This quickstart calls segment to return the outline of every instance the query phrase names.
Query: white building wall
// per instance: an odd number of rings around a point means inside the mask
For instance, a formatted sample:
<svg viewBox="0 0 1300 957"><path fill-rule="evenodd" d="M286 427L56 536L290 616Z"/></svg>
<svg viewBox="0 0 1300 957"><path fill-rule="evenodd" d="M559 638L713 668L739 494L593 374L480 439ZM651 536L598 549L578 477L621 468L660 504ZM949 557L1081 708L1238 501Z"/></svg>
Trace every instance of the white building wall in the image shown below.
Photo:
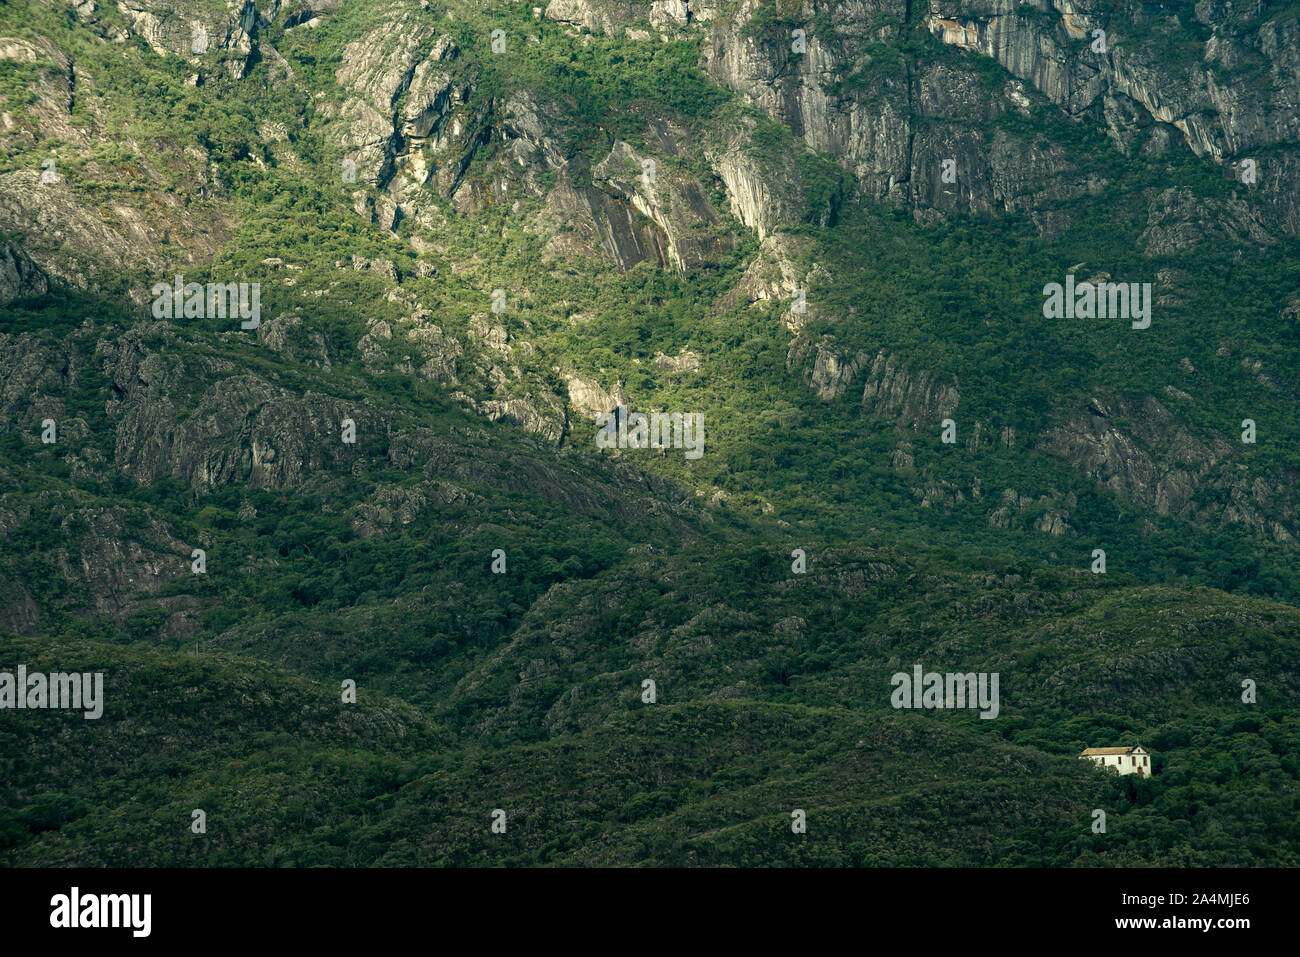
<svg viewBox="0 0 1300 957"><path fill-rule="evenodd" d="M1150 776L1150 756L1146 754L1136 755L1101 755L1085 756L1094 762L1102 766L1115 768L1120 775L1138 773L1146 776Z"/></svg>

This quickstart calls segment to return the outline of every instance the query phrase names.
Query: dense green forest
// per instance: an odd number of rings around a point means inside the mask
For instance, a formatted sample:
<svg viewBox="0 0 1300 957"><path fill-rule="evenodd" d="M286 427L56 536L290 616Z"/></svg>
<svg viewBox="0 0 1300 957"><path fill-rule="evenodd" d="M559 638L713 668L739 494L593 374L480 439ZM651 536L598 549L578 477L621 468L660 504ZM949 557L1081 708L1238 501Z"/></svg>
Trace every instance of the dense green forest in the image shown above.
<svg viewBox="0 0 1300 957"><path fill-rule="evenodd" d="M1188 149L1125 156L1090 117L1071 117L1033 91L1026 111L944 124L977 139L1010 135L1066 156L1093 188L1051 202L1069 228L1045 233L1036 207L929 217L870 196L844 165L704 70L705 33L682 28L646 43L534 15L531 3L341 4L301 26L298 3L263 11L251 47L162 56L121 9L101 3L90 22L69 4L18 2L0 8L0 32L34 53L0 57L0 201L24 205L48 156L61 178L44 220L0 218L0 241L24 248L52 275L48 289L0 304L0 670L104 672L105 715L89 722L78 711L0 711L0 861L9 866L712 865L763 866L1229 866L1300 865L1300 556L1294 538L1300 431L1300 320L1280 314L1300 288L1300 238L1219 235L1187 248L1153 252L1146 209L1169 186L1228 208L1243 186ZM390 161L373 181L343 179L358 96L343 80L354 46L393 15L407 36L449 37L458 52L429 67L466 80L432 178L387 229L376 212L417 157ZM585 237L553 204L640 175L601 165L617 144L657 159L661 184L700 184L693 243L722 251L705 263L615 262L564 250ZM739 220L715 160L741 128L752 158L799 180L797 210L779 231L810 307L792 329L789 297L740 295L773 245ZM705 455L597 450L595 421L576 407L574 380L622 387L640 409L701 413ZM870 104L898 62L966 72L992 97L1009 77L995 62L939 42L910 3L892 42L876 40L832 92ZM1150 330L1115 319L1044 320L1042 288L1071 272L1160 285ZM147 290L182 273L187 282L260 282L263 329L248 333L226 318L154 319ZM1000 674L1000 714L893 708L890 677L919 663L928 670ZM933 402L868 401L881 357L959 395L951 444ZM1140 744L1154 755L1151 778L1106 774L1077 759L1083 747ZM770 4L748 24L754 39L837 28L796 4ZM1102 474L1079 449L1100 417L1145 458ZM545 144L568 158L560 171L513 150L522 96L539 104ZM819 389L818 350L857 368L842 388ZM1166 58L1206 38L1152 33ZM131 240L126 247L73 248L102 229ZM662 186L664 217L679 215L691 193ZM648 4L631 4L631 29L654 29ZM384 100L402 117L417 82ZM636 203L601 199L609 224Z"/></svg>

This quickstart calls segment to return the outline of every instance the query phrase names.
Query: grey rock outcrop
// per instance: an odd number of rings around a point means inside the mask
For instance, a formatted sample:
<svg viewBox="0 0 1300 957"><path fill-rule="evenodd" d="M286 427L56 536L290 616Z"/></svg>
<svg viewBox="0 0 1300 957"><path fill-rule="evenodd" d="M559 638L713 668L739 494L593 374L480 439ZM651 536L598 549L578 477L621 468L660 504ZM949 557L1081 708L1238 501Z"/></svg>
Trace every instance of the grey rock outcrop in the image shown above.
<svg viewBox="0 0 1300 957"><path fill-rule="evenodd" d="M943 418L953 416L960 402L960 394L956 381L946 382L924 370L913 373L895 357L882 350L874 357L862 394L862 403L865 410L875 418L886 421L892 420L900 427L915 429L936 427Z"/></svg>
<svg viewBox="0 0 1300 957"><path fill-rule="evenodd" d="M1121 148L1143 127L1155 122L1172 126L1195 154L1222 163L1257 150L1282 149L1281 158L1273 160L1258 181L1269 188L1259 193L1289 232L1296 232L1297 194L1296 142L1300 139L1300 19L1270 16L1269 4L1256 0L1240 3L1206 0L1184 8L1132 4L1119 16L1111 4L1098 0L929 0L928 27L941 41L991 57L1070 114L1097 113ZM1200 58L1185 55L1196 50Z"/></svg>
<svg viewBox="0 0 1300 957"><path fill-rule="evenodd" d="M1224 523L1245 524L1279 542L1292 542L1295 512L1294 489L1286 491L1234 467L1231 444L1216 436L1207 441L1197 438L1154 397L1149 396L1140 402L1118 401L1113 406L1094 397L1084 413L1075 414L1065 425L1050 430L1044 437L1047 449L1070 463L1077 470L1123 498L1153 509L1157 514L1181 517L1212 526ZM1196 492L1204 487L1218 490L1221 494L1199 502ZM1116 425L1116 418L1132 424L1125 426ZM1226 497L1226 506L1214 503Z"/></svg>
<svg viewBox="0 0 1300 957"><path fill-rule="evenodd" d="M395 7L383 24L347 46L336 77L340 85L352 92L339 111L335 136L345 155L345 173L354 174L357 181L388 189L398 207L409 216L418 211L416 188L431 182L443 196L452 196L473 153L475 142L474 121L464 115L464 106L473 77L455 70L459 50L451 37L439 34L423 19Z"/></svg>
<svg viewBox="0 0 1300 957"><path fill-rule="evenodd" d="M631 408L631 401L621 383L617 383L611 388L607 390L592 382L577 376L570 376L567 380L567 391L569 402L576 411L592 419L603 413L612 411L622 406Z"/></svg>
<svg viewBox="0 0 1300 957"><path fill-rule="evenodd" d="M0 244L0 306L20 298L42 295L49 291L49 284L45 275L22 249L13 243L5 242Z"/></svg>
<svg viewBox="0 0 1300 957"><path fill-rule="evenodd" d="M259 28L267 25L268 19L260 14L253 0L231 3L223 10L200 0L119 0L116 7L126 18L130 28L159 56L176 56L196 61L208 54L223 51L235 55L227 62L230 73L236 79L243 78L259 54L254 42ZM272 9L279 4L272 0Z"/></svg>
<svg viewBox="0 0 1300 957"><path fill-rule="evenodd" d="M721 222L699 183L695 179L640 154L628 144L620 141L615 143L608 156L592 169L592 177L603 189L624 202L654 223L664 238L662 249L669 264L681 270L716 264L734 245L734 237L716 228ZM655 162L653 177L647 174L646 161Z"/></svg>
<svg viewBox="0 0 1300 957"><path fill-rule="evenodd" d="M365 446L345 444L341 438L342 419L353 419L359 436L387 434L387 419L369 407L314 393L297 394L220 360L189 359L204 364L193 369L174 352L157 351L151 342L173 336L163 322L136 327L120 337L99 339L95 353L117 397L109 402L109 414L115 425L114 464L139 482L148 483L168 475L203 490L239 482L252 487L279 488L299 486L315 473L334 468L347 469Z"/></svg>

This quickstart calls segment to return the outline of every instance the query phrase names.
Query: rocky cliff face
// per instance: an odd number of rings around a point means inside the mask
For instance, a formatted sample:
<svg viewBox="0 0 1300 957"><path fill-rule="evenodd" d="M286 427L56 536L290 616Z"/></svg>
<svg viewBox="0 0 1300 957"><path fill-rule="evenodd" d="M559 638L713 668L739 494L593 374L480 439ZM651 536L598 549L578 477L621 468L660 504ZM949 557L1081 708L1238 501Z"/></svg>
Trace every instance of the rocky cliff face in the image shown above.
<svg viewBox="0 0 1300 957"><path fill-rule="evenodd" d="M1252 475L1248 465L1234 461L1233 446L1221 435L1206 441L1196 437L1153 395L1137 403L1122 401L1112 406L1094 398L1086 411L1045 435L1047 447L1085 475L1128 500L1151 508L1158 514L1182 517L1210 526L1239 522L1278 542L1293 542L1297 489L1292 479ZM1119 426L1115 419L1131 424Z"/></svg>
<svg viewBox="0 0 1300 957"><path fill-rule="evenodd" d="M711 75L851 173L855 185L876 199L903 204L925 220L951 212L1032 211L1046 232L1058 232L1069 219L1051 206L1099 190L1106 183L1063 147L1028 136L1012 120L1038 117L1050 109L1104 126L1122 154L1158 151L1172 138L1239 177L1246 161L1254 164L1239 207L1223 211L1253 235L1300 232L1300 162L1292 145L1300 128L1296 20L1274 17L1268 4L1205 2L1181 11L1092 0L931 0L923 7L899 0L804 1L783 6L743 0L726 9L714 0L629 4L595 0L552 0L543 15L556 23L637 42L699 36L702 63ZM715 262L726 246L702 186L679 175L651 190L622 168L635 148L614 142L590 188L584 163L558 143L553 105L517 99L470 115L465 108L477 71L452 38L399 4L391 4L377 27L347 46L336 79L351 94L338 109L334 137L362 188L354 195L358 210L388 228L420 211L419 192L428 187L472 210L503 186L504 164L492 184L462 180L478 149L494 139L526 169L537 154L541 170L562 171L551 201L555 221L577 216L576 237L551 239L558 249L583 243L625 267L649 259L686 267ZM326 20L338 4L133 0L119 5L129 28L161 56L188 57L201 67L219 53L238 77L266 45L258 33L274 23L289 31ZM706 152L734 215L763 240L785 224L833 222L837 197L817 197L811 210L792 157L762 158L748 133L732 130L691 145ZM1163 195L1152 199L1152 255L1214 237L1182 226L1197 219L1193 211ZM967 61L943 59L902 42L919 23L941 43L998 62L1012 77L995 81ZM100 24L94 3L73 5L85 23ZM635 154L636 161L671 159L671 147L658 156ZM34 57L39 52L12 45L11 56ZM111 248L111 235L94 242Z"/></svg>
<svg viewBox="0 0 1300 957"><path fill-rule="evenodd" d="M4 305L23 297L44 295L49 289L48 281L44 274L21 248L11 243L7 242L0 245L0 305Z"/></svg>
<svg viewBox="0 0 1300 957"><path fill-rule="evenodd" d="M425 21L414 18L410 11L394 11L385 22L347 47L336 75L339 84L353 93L340 108L336 137L345 154L340 177L345 182L362 182L387 189L394 205L379 207L378 220L385 229L395 226L395 209L412 216L419 212L418 189L430 183L444 196L454 196L474 149L484 134L480 118L469 117L464 110L474 73L455 69L459 50L451 37L437 34Z"/></svg>
<svg viewBox="0 0 1300 957"><path fill-rule="evenodd" d="M163 323L134 328L124 336L98 340L94 352L115 394L108 409L115 433L114 465L141 482L151 483L163 477L175 477L196 488L209 489L235 483L259 489L300 486L310 474L324 470L348 470L357 458L356 447L342 441L343 419L354 420L358 434L385 435L387 421L366 405L342 402L329 396L293 393L257 375L245 373L228 361L210 360L195 368L164 347L175 334Z"/></svg>
<svg viewBox="0 0 1300 957"><path fill-rule="evenodd" d="M667 263L682 270L716 263L734 245L732 237L718 230L719 219L698 182L675 171L666 164L660 172L660 162L640 155L628 143L616 142L607 157L592 169L593 180L607 192L620 199L656 225L663 236Z"/></svg>
<svg viewBox="0 0 1300 957"><path fill-rule="evenodd" d="M0 62L29 64L38 76L21 108L3 111L0 121L0 142L13 149L52 139L56 145L39 157L39 165L0 173L0 231L22 237L23 246L47 274L72 287L94 291L118 286L124 273L137 265L161 271L176 263L175 252L188 262L211 257L229 237L229 221L218 206L190 204L187 195L214 199L222 189L207 156L194 147L182 148L161 133L153 143L121 142L121 132L104 113L97 78L49 40L0 37ZM129 31L102 23L94 3L87 1L75 7L75 14L100 34L102 43L128 43ZM134 189L119 191L100 205L80 191L87 182L118 182L125 178ZM124 174L109 158L120 145L140 155L142 161ZM194 3L192 12L209 17L213 5ZM145 6L122 4L127 16L145 13ZM160 9L158 16L175 16Z"/></svg>
<svg viewBox="0 0 1300 957"><path fill-rule="evenodd" d="M1060 200L1083 193L1093 186L1060 149L1044 148L1014 132L995 126L999 116L1031 116L1034 106L1022 83L1006 82L992 86L969 66L942 61L926 61L890 48L906 31L910 4L899 2L804 3L773 16L773 8L754 0L744 0L729 19L709 23L703 57L709 73L803 138L809 145L838 159L853 175L859 186L875 199L908 205L923 219L947 211L981 212L1023 209L1046 200Z"/></svg>
<svg viewBox="0 0 1300 957"><path fill-rule="evenodd" d="M914 5L901 2L818 3L812 0L785 8L744 0L729 18L708 23L704 60L710 73L817 148L838 158L876 199L906 204L925 219L939 212L1030 209L1096 191L1102 184L1061 147L1041 146L998 118L1033 117L1043 109L1034 91L1069 116L1100 122L1123 154L1161 150L1171 132L1196 154L1229 167L1234 174L1245 159L1254 159L1258 176L1246 191L1287 233L1296 234L1297 104L1296 20L1272 20L1266 4L1197 4L1194 10L1164 11L1150 5L1096 3L932 0L924 14L926 26L942 43L994 59L1015 77L994 83L972 65L890 50L903 34ZM1184 54L1195 49L1200 63Z"/></svg>
<svg viewBox="0 0 1300 957"><path fill-rule="evenodd" d="M256 46L258 28L266 25L280 6L278 0L263 3L264 11L260 13L254 0L232 0L225 2L210 0L186 0L163 3L152 0L121 0L116 6L126 18L131 32L140 37L156 54L184 58L194 65L223 62L230 75L237 79L244 77L259 53ZM97 23L94 2L80 2L75 5L78 16L88 23Z"/></svg>
<svg viewBox="0 0 1300 957"><path fill-rule="evenodd" d="M1178 7L1128 2L1121 9L1100 0L1043 0L1029 5L1009 0L930 0L926 26L943 42L993 58L1071 115L1099 117L1121 149L1129 152L1164 128L1172 128L1191 151L1216 162L1235 165L1254 158L1258 173L1256 194L1286 233L1297 233L1297 135L1300 131L1300 28L1295 18L1275 19L1275 6L1259 0L1243 3L1205 1Z"/></svg>
<svg viewBox="0 0 1300 957"><path fill-rule="evenodd" d="M845 185L837 178L815 195L806 183L801 161L805 157L793 143L772 149L763 149L756 144L757 125L752 118L747 117L721 129L711 139L707 156L714 172L725 188L730 208L735 218L764 241L777 232L806 223L823 227L833 225L844 198Z"/></svg>

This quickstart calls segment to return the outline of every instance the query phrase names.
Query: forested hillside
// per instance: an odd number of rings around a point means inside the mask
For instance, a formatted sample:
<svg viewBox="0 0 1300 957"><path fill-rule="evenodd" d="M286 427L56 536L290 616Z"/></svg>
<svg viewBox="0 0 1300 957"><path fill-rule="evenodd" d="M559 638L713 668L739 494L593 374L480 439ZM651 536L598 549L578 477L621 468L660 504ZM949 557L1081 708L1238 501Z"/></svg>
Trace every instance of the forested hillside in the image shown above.
<svg viewBox="0 0 1300 957"><path fill-rule="evenodd" d="M717 865L760 866L1298 866L1300 852L1300 3L1103 0L535 0L0 0L0 672L104 674L101 716L0 702L0 862L10 866ZM997 710L898 707L893 677L923 671L999 676ZM658 412L694 420L700 448L601 447L601 427ZM1152 776L1116 776L1077 758L1085 747L1137 745L1153 754ZM1051 312L1050 284L1104 290L1091 311Z"/></svg>

